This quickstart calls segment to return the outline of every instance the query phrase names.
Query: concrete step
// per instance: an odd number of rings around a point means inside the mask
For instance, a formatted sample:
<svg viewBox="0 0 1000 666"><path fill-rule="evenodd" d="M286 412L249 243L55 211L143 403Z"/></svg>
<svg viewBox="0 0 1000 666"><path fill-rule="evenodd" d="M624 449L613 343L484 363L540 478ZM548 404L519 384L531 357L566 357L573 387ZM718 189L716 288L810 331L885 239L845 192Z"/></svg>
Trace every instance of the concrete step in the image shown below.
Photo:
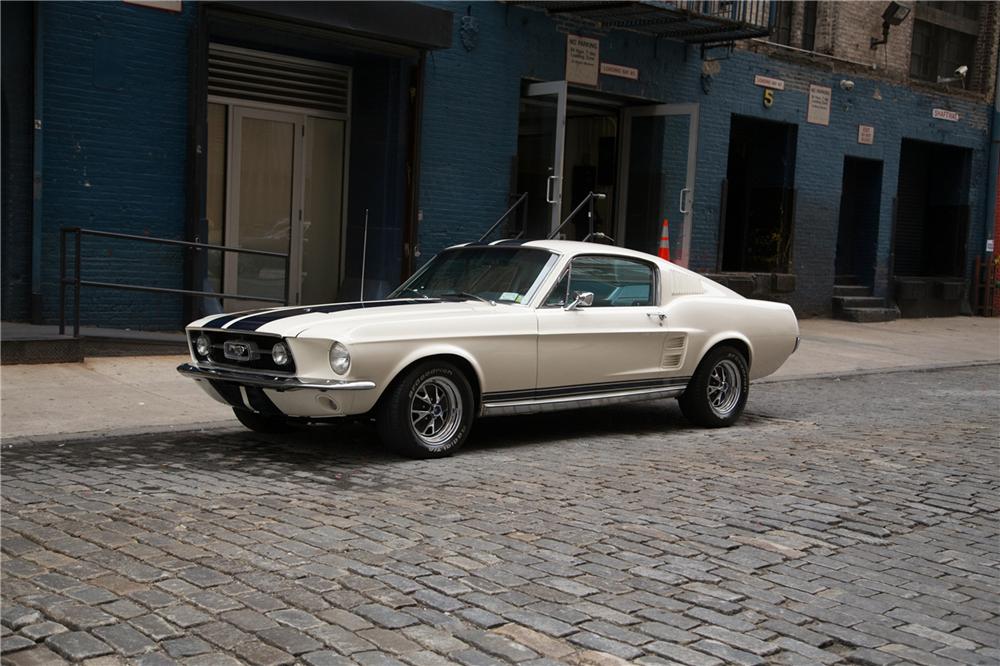
<svg viewBox="0 0 1000 666"><path fill-rule="evenodd" d="M78 338L73 338L71 328L66 328L66 335L59 335L57 326L49 325L35 325L19 322L2 322L0 329L0 361L3 365L24 364L81 362L85 357L116 356L184 355L188 353L186 338L182 332L151 332L88 327L82 327Z"/></svg>
<svg viewBox="0 0 1000 666"><path fill-rule="evenodd" d="M845 308L882 308L886 307L885 299L881 297L865 296L833 296L833 305L835 310Z"/></svg>
<svg viewBox="0 0 1000 666"><path fill-rule="evenodd" d="M69 336L60 336L46 339L24 339L4 340L0 341L0 365L10 365L50 363L75 363L84 361L84 353L82 339Z"/></svg>
<svg viewBox="0 0 1000 666"><path fill-rule="evenodd" d="M854 296L858 297L871 296L872 291L871 287L860 285L851 285L835 284L833 291L833 296Z"/></svg>
<svg viewBox="0 0 1000 666"><path fill-rule="evenodd" d="M899 312L898 308L880 307L864 308L845 308L840 311L839 318L849 321L864 323L893 321L899 318Z"/></svg>

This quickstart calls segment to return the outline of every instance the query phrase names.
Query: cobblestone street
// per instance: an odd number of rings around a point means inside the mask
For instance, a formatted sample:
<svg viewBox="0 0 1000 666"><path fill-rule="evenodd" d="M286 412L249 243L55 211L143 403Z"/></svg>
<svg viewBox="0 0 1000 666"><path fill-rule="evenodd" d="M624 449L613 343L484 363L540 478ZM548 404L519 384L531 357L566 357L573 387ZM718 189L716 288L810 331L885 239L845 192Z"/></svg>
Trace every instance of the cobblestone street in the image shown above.
<svg viewBox="0 0 1000 666"><path fill-rule="evenodd" d="M96 664L439 664L547 663L817 664L1000 663L1000 447L998 366L755 384L745 418L733 429L710 431L689 427L673 400L597 411L480 421L467 447L448 460L411 462L382 452L368 426L346 425L271 437L233 430L17 446L2 451L3 663L20 665L89 660Z"/></svg>

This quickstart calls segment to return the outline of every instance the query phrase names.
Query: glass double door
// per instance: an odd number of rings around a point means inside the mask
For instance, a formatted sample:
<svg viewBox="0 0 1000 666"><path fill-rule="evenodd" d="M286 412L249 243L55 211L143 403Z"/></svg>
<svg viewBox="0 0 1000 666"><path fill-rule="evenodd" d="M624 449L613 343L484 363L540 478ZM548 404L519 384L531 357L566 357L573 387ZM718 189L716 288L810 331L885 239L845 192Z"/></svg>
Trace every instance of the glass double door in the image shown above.
<svg viewBox="0 0 1000 666"><path fill-rule="evenodd" d="M223 263L225 292L269 298L283 298L294 305L335 301L341 280L345 195L346 120L231 105L229 109L229 151L226 178L225 245L288 254L288 264L279 258L227 252ZM255 305L249 301L226 299L226 311L243 309Z"/></svg>
<svg viewBox="0 0 1000 666"><path fill-rule="evenodd" d="M615 108L619 129L617 133L617 173L613 176L614 184L599 189L614 192L613 220L606 227L619 245L657 254L664 218L669 221L673 262L687 266L690 245L698 135L698 104L626 106L623 100ZM525 89L521 104L518 144L518 192L528 192L528 238L543 238L556 229L586 195L581 188L564 188L567 172L575 166L566 163L567 157L587 151L588 147L567 145L567 115L593 92L569 89L565 80L529 84ZM597 183L603 181L598 168Z"/></svg>

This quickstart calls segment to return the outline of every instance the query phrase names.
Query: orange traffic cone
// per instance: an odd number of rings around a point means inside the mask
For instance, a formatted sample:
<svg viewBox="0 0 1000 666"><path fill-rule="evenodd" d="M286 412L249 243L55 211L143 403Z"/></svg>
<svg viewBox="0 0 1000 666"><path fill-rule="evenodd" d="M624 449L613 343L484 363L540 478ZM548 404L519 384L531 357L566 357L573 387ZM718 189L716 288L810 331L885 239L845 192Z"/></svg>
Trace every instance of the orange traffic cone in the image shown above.
<svg viewBox="0 0 1000 666"><path fill-rule="evenodd" d="M669 223L667 218L663 218L663 222L658 254L659 257L668 261L670 260L669 229Z"/></svg>

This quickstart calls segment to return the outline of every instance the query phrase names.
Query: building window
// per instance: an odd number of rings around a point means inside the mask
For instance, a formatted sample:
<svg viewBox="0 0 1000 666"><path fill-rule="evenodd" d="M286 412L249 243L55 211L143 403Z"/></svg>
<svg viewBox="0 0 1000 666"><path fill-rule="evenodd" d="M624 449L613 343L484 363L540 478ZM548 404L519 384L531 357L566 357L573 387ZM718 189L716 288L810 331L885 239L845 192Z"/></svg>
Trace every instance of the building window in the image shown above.
<svg viewBox="0 0 1000 666"><path fill-rule="evenodd" d="M792 33L792 20L794 12L794 3L790 1L781 1L776 3L775 18L775 23L772 29L772 41L780 44L791 45L792 41L791 37Z"/></svg>
<svg viewBox="0 0 1000 666"><path fill-rule="evenodd" d="M817 18L817 8L818 2L815 0L807 0L803 6L802 48L811 51L815 50L815 42Z"/></svg>
<svg viewBox="0 0 1000 666"><path fill-rule="evenodd" d="M979 18L980 4L973 2L926 2L917 4L912 38L910 72L910 78L927 81L937 81L938 77L954 77L956 69L963 65L969 68L966 77L967 81L972 79L979 31Z"/></svg>

